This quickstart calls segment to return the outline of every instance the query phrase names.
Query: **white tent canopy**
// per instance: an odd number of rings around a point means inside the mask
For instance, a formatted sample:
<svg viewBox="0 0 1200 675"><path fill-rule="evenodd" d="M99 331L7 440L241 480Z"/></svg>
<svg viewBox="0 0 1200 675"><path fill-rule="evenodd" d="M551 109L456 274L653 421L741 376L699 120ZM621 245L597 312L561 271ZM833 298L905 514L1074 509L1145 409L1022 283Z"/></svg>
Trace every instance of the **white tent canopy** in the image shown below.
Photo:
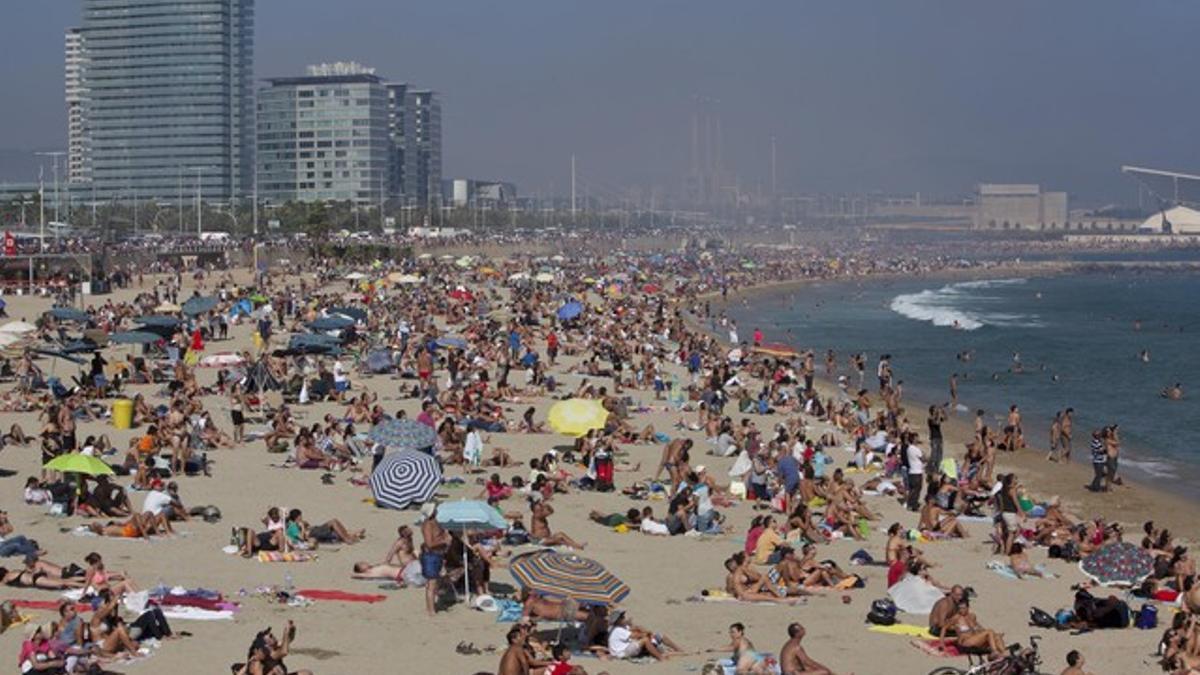
<svg viewBox="0 0 1200 675"><path fill-rule="evenodd" d="M1200 234L1200 211L1184 206L1177 206L1162 212L1156 213L1145 220L1138 228L1140 232L1152 232L1157 233L1164 232L1169 222L1170 233L1181 234Z"/></svg>

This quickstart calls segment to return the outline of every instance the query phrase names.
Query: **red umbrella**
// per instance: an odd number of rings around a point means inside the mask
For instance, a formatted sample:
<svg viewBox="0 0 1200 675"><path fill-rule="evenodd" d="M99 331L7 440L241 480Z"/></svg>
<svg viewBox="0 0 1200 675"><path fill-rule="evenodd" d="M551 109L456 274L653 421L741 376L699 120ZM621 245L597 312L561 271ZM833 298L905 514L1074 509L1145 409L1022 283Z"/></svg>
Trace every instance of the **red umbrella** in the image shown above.
<svg viewBox="0 0 1200 675"><path fill-rule="evenodd" d="M458 288L449 293L449 298L465 302L472 302L476 297L469 291L462 288Z"/></svg>
<svg viewBox="0 0 1200 675"><path fill-rule="evenodd" d="M652 294L656 293L660 291L660 287L652 283L648 283L642 286L642 291L648 294Z"/></svg>

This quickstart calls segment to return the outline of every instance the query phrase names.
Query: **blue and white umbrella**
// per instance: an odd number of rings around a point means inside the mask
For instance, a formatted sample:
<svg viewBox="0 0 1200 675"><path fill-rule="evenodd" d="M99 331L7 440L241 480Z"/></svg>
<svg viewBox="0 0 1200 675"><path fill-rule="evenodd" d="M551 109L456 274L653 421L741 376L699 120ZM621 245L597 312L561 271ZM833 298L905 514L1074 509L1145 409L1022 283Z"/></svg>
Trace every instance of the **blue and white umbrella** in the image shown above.
<svg viewBox="0 0 1200 675"><path fill-rule="evenodd" d="M368 434L368 438L372 442L392 448L407 450L419 450L431 447L437 442L437 433L432 427L411 419L399 419L391 418L382 421L373 427Z"/></svg>
<svg viewBox="0 0 1200 675"><path fill-rule="evenodd" d="M569 301L560 307L557 312L557 317L561 320L566 321L574 319L578 317L582 314L584 307L579 301Z"/></svg>
<svg viewBox="0 0 1200 675"><path fill-rule="evenodd" d="M45 313L57 320L64 321L84 323L90 322L92 317L84 311L78 309L67 307L54 307Z"/></svg>
<svg viewBox="0 0 1200 675"><path fill-rule="evenodd" d="M437 521L443 528L462 532L464 539L469 531L507 530L508 523L498 509L483 501L477 500L462 500L450 502L444 502L438 505L436 517ZM466 557L464 568L468 571L464 576L464 589L468 605L470 601L469 570L469 557ZM464 546L465 554L469 556L470 546Z"/></svg>
<svg viewBox="0 0 1200 675"><path fill-rule="evenodd" d="M346 316L339 315L325 317L319 318L309 323L308 327L313 330L322 331L342 330L354 325L355 320Z"/></svg>
<svg viewBox="0 0 1200 675"><path fill-rule="evenodd" d="M181 310L185 315L194 317L211 311L217 306L218 302L217 298L195 295L190 298L182 305Z"/></svg>
<svg viewBox="0 0 1200 675"><path fill-rule="evenodd" d="M413 450L403 450L385 455L370 476L369 482L372 493L377 505L384 508L403 509L414 503L422 503L432 499L441 483L442 475L441 468L436 458L428 454Z"/></svg>
<svg viewBox="0 0 1200 675"><path fill-rule="evenodd" d="M175 317L159 315L148 315L134 318L134 322L146 327L167 328L173 328L181 324L181 320Z"/></svg>
<svg viewBox="0 0 1200 675"><path fill-rule="evenodd" d="M127 332L118 332L110 334L109 338L110 342L117 344L151 344L157 342L163 338L154 333L145 331L129 331Z"/></svg>
<svg viewBox="0 0 1200 675"><path fill-rule="evenodd" d="M331 308L326 311L330 315L339 315L347 317L359 322L366 322L368 317L367 311L363 308L353 307L341 306Z"/></svg>

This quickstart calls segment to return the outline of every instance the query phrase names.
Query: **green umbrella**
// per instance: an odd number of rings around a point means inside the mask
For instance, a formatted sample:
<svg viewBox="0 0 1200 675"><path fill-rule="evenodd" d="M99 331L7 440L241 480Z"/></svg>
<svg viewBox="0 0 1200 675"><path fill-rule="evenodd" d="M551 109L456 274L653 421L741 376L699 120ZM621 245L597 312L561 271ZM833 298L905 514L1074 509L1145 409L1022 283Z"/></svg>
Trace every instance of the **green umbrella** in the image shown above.
<svg viewBox="0 0 1200 675"><path fill-rule="evenodd" d="M45 464L44 468L65 473L77 473L89 475L114 475L112 468L101 460L93 456L79 453L68 453L56 457Z"/></svg>

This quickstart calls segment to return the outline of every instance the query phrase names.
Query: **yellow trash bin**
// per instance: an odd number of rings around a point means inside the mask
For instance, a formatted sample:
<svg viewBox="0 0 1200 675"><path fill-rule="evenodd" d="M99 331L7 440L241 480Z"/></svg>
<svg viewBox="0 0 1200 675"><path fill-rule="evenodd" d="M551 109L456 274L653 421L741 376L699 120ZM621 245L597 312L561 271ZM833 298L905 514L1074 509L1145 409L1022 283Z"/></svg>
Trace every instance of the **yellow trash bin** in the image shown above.
<svg viewBox="0 0 1200 675"><path fill-rule="evenodd" d="M112 422L115 429L130 429L132 425L133 413L133 403L131 400L122 398L115 401L112 405Z"/></svg>

